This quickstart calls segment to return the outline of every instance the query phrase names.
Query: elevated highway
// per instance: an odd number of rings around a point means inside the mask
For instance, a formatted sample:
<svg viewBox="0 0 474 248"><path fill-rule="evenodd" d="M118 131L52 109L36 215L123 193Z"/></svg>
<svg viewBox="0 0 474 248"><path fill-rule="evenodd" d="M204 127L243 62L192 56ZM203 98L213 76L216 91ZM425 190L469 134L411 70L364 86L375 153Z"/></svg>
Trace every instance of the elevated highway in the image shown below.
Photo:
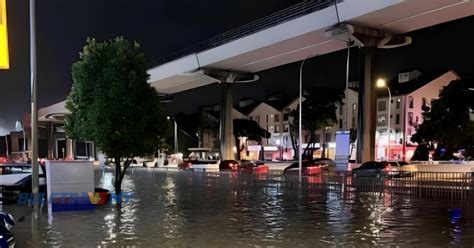
<svg viewBox="0 0 474 248"><path fill-rule="evenodd" d="M375 113L374 105L375 101L373 72L370 66L374 63L373 56L376 48L387 48L411 43L411 39L401 34L472 15L474 14L474 0L338 0L324 0L320 1L306 1L252 23L243 26L184 49L157 61L156 66L148 70L150 76L149 83L161 94L172 94L219 82L223 84L258 80L257 72L302 60L306 58L329 53L347 48L348 40L354 41L359 47L363 47L362 53L365 58L363 78L361 81L360 116L363 123L359 123L359 147L362 152L358 159L367 160L373 158L375 125L372 114L365 116L364 113ZM221 119L224 123L221 128L222 150L228 150L226 157L232 157L232 121L229 121L230 116L225 109L232 109L232 95L230 86L223 86L222 109Z"/></svg>

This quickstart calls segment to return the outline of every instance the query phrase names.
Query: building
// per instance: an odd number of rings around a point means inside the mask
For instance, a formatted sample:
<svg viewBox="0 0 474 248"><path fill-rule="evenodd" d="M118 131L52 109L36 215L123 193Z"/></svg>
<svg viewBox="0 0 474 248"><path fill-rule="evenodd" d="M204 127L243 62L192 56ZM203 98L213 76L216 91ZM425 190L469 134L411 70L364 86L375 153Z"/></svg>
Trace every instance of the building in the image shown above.
<svg viewBox="0 0 474 248"><path fill-rule="evenodd" d="M263 145L265 160L292 160L295 155L295 149L298 143L297 138L291 135L292 132L290 123L291 111L296 110L299 104L299 97L289 98L282 94L278 94L268 97L267 101L256 104L252 103L254 107L246 113L249 119L257 122L260 126L268 131L271 135L269 139L263 139L261 146L255 142L249 141L248 144L249 153L243 156L249 159L257 159ZM348 104L340 104L337 108L337 123L331 127L328 127L324 130L318 130L315 135L316 139L316 148L321 148L323 143L327 143L326 157L334 158L335 154L335 148L336 132L344 130L357 129L358 105L358 93L351 87L348 91ZM303 138L303 147L307 146L310 138L310 134L307 130L303 130L302 134ZM318 149L313 155L316 157L322 157L321 149ZM346 116L346 105L348 107ZM239 107L243 107L240 102ZM297 133L296 129L293 134Z"/></svg>
<svg viewBox="0 0 474 248"><path fill-rule="evenodd" d="M451 81L460 79L460 77L452 70L440 75L425 75L417 70L413 70L405 72L401 72L396 79L389 82L389 86L392 93L392 98L390 104L386 90L380 89L381 93L377 101L377 107L376 150L376 159L405 160L410 160L417 145L411 141L411 137L415 134L417 128L423 121L423 117L422 113L429 108L431 101L438 98L439 94L443 87L448 85ZM388 123L387 119L390 119L390 136L387 131ZM388 116L388 108L390 108L390 118Z"/></svg>
<svg viewBox="0 0 474 248"><path fill-rule="evenodd" d="M89 141L80 141L69 139L66 135L64 127L64 116L70 112L65 108L65 100L38 110L38 157L48 159L93 159L97 158L97 152L94 143ZM9 134L9 158L15 160L24 160L29 158L31 154L29 149L32 147L31 140L31 116L28 114L24 116L22 123L23 130L14 131Z"/></svg>

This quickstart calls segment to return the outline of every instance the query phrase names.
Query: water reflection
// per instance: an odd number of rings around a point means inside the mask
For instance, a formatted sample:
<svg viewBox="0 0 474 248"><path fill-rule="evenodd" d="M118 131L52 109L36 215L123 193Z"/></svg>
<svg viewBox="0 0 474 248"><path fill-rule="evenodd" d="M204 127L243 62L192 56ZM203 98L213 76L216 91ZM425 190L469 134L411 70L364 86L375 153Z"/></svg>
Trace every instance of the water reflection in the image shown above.
<svg viewBox="0 0 474 248"><path fill-rule="evenodd" d="M18 216L26 216L26 220L16 227L18 247L48 247L52 246L73 247L80 245L86 247L134 247L181 246L186 245L194 247L261 247L274 246L278 247L299 246L385 246L389 244L404 246L437 246L444 244L466 246L474 244L474 215L472 206L449 202L424 200L416 198L391 194L387 191L370 188L325 188L320 186L321 178L309 178L301 184L296 180L279 176L256 176L230 173L213 173L169 172L143 168L135 168L133 173L126 176L123 182L124 191L135 192L135 196L128 204L99 206L95 211L55 213L50 224L45 210L36 229L31 227L30 208L22 206L3 206L3 210ZM113 189L113 171L96 171L97 187Z"/></svg>

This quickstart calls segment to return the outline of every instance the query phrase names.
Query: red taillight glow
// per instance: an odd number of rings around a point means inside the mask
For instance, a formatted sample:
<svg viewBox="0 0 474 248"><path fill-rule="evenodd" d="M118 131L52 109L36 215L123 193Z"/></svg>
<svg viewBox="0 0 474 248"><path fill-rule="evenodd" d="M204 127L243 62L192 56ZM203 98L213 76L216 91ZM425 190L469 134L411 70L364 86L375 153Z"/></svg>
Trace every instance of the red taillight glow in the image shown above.
<svg viewBox="0 0 474 248"><path fill-rule="evenodd" d="M387 172L391 171L391 167L392 166L388 165L383 169Z"/></svg>
<svg viewBox="0 0 474 248"><path fill-rule="evenodd" d="M321 172L321 168L318 164L318 166L310 166L306 168L305 169L305 173L306 175L310 175L319 174Z"/></svg>

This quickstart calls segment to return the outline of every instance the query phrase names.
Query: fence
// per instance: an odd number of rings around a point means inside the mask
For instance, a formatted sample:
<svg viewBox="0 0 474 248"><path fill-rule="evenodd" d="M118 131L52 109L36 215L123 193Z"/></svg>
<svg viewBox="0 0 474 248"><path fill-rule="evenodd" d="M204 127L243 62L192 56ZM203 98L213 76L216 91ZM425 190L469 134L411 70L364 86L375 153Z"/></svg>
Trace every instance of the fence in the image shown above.
<svg viewBox="0 0 474 248"><path fill-rule="evenodd" d="M182 174L195 180L205 180L207 184L216 184L220 181L228 182L232 185L238 187L255 187L278 192L286 190L321 190L349 194L365 193L369 192L378 193L385 193L395 195L405 195L422 198L439 199L465 200L474 199L474 173L466 172L399 172L391 173L382 178L378 179L374 177L360 177L354 178L348 173L323 173L311 176L304 176L300 182L298 176L275 174L271 173L267 174L247 174L221 173L207 173L203 174L189 173Z"/></svg>

